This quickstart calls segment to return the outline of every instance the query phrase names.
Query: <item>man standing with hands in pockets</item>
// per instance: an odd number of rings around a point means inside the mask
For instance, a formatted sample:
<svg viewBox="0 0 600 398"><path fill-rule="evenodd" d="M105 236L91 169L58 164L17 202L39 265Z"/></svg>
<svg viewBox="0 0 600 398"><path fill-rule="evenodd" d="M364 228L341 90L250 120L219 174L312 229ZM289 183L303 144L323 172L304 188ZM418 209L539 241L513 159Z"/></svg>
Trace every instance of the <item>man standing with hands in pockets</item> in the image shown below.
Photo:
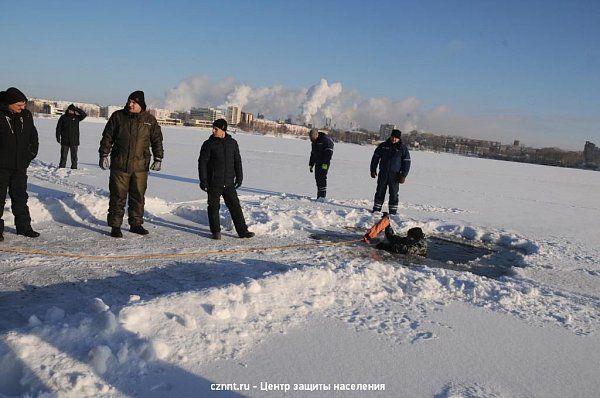
<svg viewBox="0 0 600 398"><path fill-rule="evenodd" d="M243 177L242 162L237 141L227 134L227 122L223 119L218 119L213 122L212 134L202 145L198 162L198 168L200 184L200 188L208 193L208 216L212 239L221 240L219 208L221 195L230 212L236 231L240 238L250 238L256 235L248 230L236 191L242 184Z"/></svg>

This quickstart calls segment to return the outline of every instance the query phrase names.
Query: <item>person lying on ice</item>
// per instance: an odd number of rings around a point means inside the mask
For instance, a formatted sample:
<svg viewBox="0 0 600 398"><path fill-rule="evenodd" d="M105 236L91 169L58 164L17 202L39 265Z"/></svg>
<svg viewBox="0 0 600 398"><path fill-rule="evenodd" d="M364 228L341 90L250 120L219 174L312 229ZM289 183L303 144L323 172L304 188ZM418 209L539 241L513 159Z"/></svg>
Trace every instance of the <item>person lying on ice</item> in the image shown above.
<svg viewBox="0 0 600 398"><path fill-rule="evenodd" d="M385 229L386 241L378 243L376 246L377 249L389 251L389 252L410 255L416 255L425 257L427 254L427 242L424 234L421 228L415 227L408 230L406 237L396 235L390 224Z"/></svg>

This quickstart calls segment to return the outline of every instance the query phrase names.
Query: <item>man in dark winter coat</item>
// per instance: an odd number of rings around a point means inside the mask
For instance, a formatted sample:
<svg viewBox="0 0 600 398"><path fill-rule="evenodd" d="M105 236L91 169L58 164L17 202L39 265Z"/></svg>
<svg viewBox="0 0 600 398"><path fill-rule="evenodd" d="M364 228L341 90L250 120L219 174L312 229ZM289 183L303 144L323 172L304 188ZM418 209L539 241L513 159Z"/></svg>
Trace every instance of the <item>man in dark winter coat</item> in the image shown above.
<svg viewBox="0 0 600 398"><path fill-rule="evenodd" d="M255 234L248 230L236 191L242 184L243 177L242 162L237 142L227 132L227 122L223 119L218 119L213 122L212 134L202 145L198 162L198 168L200 184L200 188L208 194L208 209L209 224L213 239L221 239L219 212L221 195L230 212L236 231L240 238L251 238Z"/></svg>
<svg viewBox="0 0 600 398"><path fill-rule="evenodd" d="M317 199L325 199L327 188L327 174L329 170L331 160L333 153L334 143L324 132L320 132L314 128L309 132L309 136L312 143L312 148L309 163L309 171L312 173L316 165L315 177L317 188Z"/></svg>
<svg viewBox="0 0 600 398"><path fill-rule="evenodd" d="M406 237L402 237L395 234L391 226L387 226L385 230L385 235L388 241L378 243L376 247L377 249L384 250L394 253L423 256L423 257L427 255L427 242L422 229L417 227L409 229Z"/></svg>
<svg viewBox="0 0 600 398"><path fill-rule="evenodd" d="M374 178L378 177L377 183L377 187L374 200L373 212L381 211L385 198L386 191L389 187L389 214L397 214L399 185L404 183L410 169L411 161L408 149L401 141L401 131L394 129L388 139L384 142L378 145L373 155L370 166L371 177ZM379 176L376 170L379 164Z"/></svg>
<svg viewBox="0 0 600 398"><path fill-rule="evenodd" d="M154 116L147 112L143 91L135 91L128 98L127 104L124 108L113 113L108 121L103 133L99 151L100 158L99 165L102 169L110 168L110 178L109 183L110 197L107 221L111 228L111 236L118 238L122 237L121 226L123 221L125 204L128 198L128 220L131 232L142 235L148 234L147 230L142 226L145 200L145 195L149 170L160 171L164 153L162 132ZM150 167L151 156L150 147L155 160Z"/></svg>
<svg viewBox="0 0 600 398"><path fill-rule="evenodd" d="M57 141L61 146L60 160L59 167L64 169L66 166L67 156L70 150L71 154L71 169L77 169L78 156L77 158L78 147L80 143L79 138L80 137L79 124L87 115L84 111L73 104L71 104L63 115L59 119L56 128L56 137Z"/></svg>
<svg viewBox="0 0 600 398"><path fill-rule="evenodd" d="M17 234L35 238L40 234L32 229L30 213L27 203L28 199L27 188L27 169L30 163L37 155L39 145L38 140L38 134L33 122L32 114L25 108L27 100L26 96L17 88L11 87L4 91L0 92L0 241L3 241L4 223L2 219L6 198L8 190L11 200L11 206L14 217Z"/></svg>

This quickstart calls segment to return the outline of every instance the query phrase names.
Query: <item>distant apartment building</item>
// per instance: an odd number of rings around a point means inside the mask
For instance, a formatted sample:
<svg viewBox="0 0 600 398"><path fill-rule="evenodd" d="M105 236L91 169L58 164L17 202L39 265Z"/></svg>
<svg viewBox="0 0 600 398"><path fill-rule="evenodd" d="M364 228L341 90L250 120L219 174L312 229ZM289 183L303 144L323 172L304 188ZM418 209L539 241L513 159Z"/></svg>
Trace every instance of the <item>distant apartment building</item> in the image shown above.
<svg viewBox="0 0 600 398"><path fill-rule="evenodd" d="M276 121L274 121L266 119L255 119L253 122L253 128L257 130L258 131L262 131L266 132L269 131L276 132L279 125Z"/></svg>
<svg viewBox="0 0 600 398"><path fill-rule="evenodd" d="M44 103L43 108L43 113L53 116L59 116L64 114L65 110L65 108L58 107L55 103Z"/></svg>
<svg viewBox="0 0 600 398"><path fill-rule="evenodd" d="M156 119L166 119L170 118L172 113L174 113L170 110L157 108L152 108L154 109L149 109L148 112L153 115Z"/></svg>
<svg viewBox="0 0 600 398"><path fill-rule="evenodd" d="M27 109L32 113L46 113L44 110L44 105L46 104L45 100L37 99L36 98L32 98L27 101L26 108Z"/></svg>
<svg viewBox="0 0 600 398"><path fill-rule="evenodd" d="M388 139L391 134L392 130L396 128L397 127L393 124L381 124L380 127L379 132L379 136L380 140L384 141Z"/></svg>
<svg viewBox="0 0 600 398"><path fill-rule="evenodd" d="M183 121L179 118L170 117L174 113L170 110L157 108L154 108L147 111L156 118L159 125L175 126L179 125L183 125Z"/></svg>
<svg viewBox="0 0 600 398"><path fill-rule="evenodd" d="M190 119L201 120L207 120L213 122L218 119L225 118L222 110L215 108L192 108L190 111Z"/></svg>
<svg viewBox="0 0 600 398"><path fill-rule="evenodd" d="M307 136L310 130L308 127L294 124L286 123L284 125L288 134L291 134L301 136Z"/></svg>
<svg viewBox="0 0 600 398"><path fill-rule="evenodd" d="M110 106L102 107L100 109L100 117L110 118L110 117L115 111L125 108L122 106L108 105Z"/></svg>
<svg viewBox="0 0 600 398"><path fill-rule="evenodd" d="M226 121L231 125L236 125L240 123L241 119L241 109L239 106L233 105L228 107L227 106L226 115Z"/></svg>
<svg viewBox="0 0 600 398"><path fill-rule="evenodd" d="M100 117L100 106L95 104L64 101L57 101L57 106L61 108L66 110L70 104L74 104L77 107L85 111L88 117Z"/></svg>
<svg viewBox="0 0 600 398"><path fill-rule="evenodd" d="M27 109L34 113L45 114L53 116L58 116L63 114L71 103L85 111L88 116L93 117L98 117L100 113L100 106L94 104L65 101L59 101L35 98L33 98L28 100Z"/></svg>
<svg viewBox="0 0 600 398"><path fill-rule="evenodd" d="M163 118L157 118L157 122L159 125L168 126L181 126L184 124L182 120L175 118L165 117Z"/></svg>
<svg viewBox="0 0 600 398"><path fill-rule="evenodd" d="M209 120L200 119L196 119L190 118L183 124L186 126L194 127L207 128L211 128L212 126L213 121Z"/></svg>
<svg viewBox="0 0 600 398"><path fill-rule="evenodd" d="M252 124L254 120L254 116L252 113L248 112L241 112L241 118L240 123L247 125L251 125Z"/></svg>
<svg viewBox="0 0 600 398"><path fill-rule="evenodd" d="M365 133L360 131L353 130L351 131L346 131L344 132L342 140L345 142L349 143L360 144L364 142L366 142L367 138ZM385 138L386 140L389 136L389 133ZM380 133L380 138L381 136L381 131ZM390 129L390 133L391 135L391 131Z"/></svg>
<svg viewBox="0 0 600 398"><path fill-rule="evenodd" d="M596 168L600 168L600 149L593 143L587 140L584 147L583 155L584 161L586 167Z"/></svg>

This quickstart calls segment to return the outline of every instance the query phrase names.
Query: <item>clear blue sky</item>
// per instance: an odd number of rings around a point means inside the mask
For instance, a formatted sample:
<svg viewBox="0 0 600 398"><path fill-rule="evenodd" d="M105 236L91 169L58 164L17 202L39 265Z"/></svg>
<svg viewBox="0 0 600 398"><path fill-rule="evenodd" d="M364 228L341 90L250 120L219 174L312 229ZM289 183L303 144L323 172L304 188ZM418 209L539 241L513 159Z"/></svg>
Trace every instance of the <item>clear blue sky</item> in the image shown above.
<svg viewBox="0 0 600 398"><path fill-rule="evenodd" d="M123 102L130 91L144 89L148 97L160 99L183 79L198 75L205 75L216 80L231 76L253 87L279 84L291 87L309 87L321 78L341 82L345 89L356 89L366 96L399 99L414 95L430 107L443 104L460 113L473 115L524 114L539 118L562 117L589 139L600 140L599 112L600 108L600 1L315 1L222 1L204 2L175 0L169 2L137 1L105 2L3 2L0 17L1 50L0 87L17 86L31 96L72 99L103 104Z"/></svg>

